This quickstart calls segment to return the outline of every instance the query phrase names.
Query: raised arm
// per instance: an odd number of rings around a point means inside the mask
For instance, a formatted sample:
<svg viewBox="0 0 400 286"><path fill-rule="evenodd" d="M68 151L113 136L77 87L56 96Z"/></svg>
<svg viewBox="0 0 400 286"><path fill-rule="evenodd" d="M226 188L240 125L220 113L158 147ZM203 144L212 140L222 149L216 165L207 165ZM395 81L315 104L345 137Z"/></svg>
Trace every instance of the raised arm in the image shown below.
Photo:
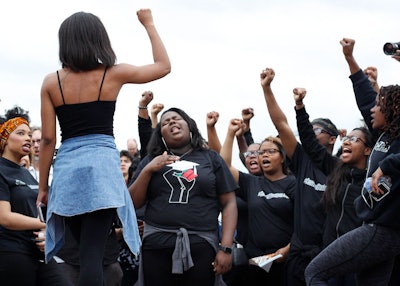
<svg viewBox="0 0 400 286"><path fill-rule="evenodd" d="M219 113L215 111L212 111L207 113L206 118L207 134L209 147L219 153L221 148L221 144L216 130L215 126L218 121L219 117Z"/></svg>
<svg viewBox="0 0 400 286"><path fill-rule="evenodd" d="M151 110L151 116L152 128L154 129L156 126L158 122L158 115L164 108L164 104L160 103L156 103L152 105Z"/></svg>
<svg viewBox="0 0 400 286"><path fill-rule="evenodd" d="M156 66L155 75L158 78L162 77L169 73L171 69L171 64L166 50L164 45L154 24L152 13L150 9L140 9L137 13L138 18L141 23L144 27L147 33L151 43L154 65Z"/></svg>
<svg viewBox="0 0 400 286"><path fill-rule="evenodd" d="M274 125L277 130L283 146L286 152L289 159L291 159L295 151L296 147L298 143L296 138L292 130L289 125L286 117L277 102L271 88L271 83L274 79L275 73L273 69L267 68L263 70L260 76L261 80L261 84L264 94L264 96L270 117Z"/></svg>
<svg viewBox="0 0 400 286"><path fill-rule="evenodd" d="M371 113L370 111L373 106L375 106L376 94L377 94L366 74L361 70L354 57L353 52L355 44L355 40L347 38L343 38L340 42L341 46L342 44L343 53L348 64L351 72L350 78L352 82L356 101L358 107L366 124L371 132L377 137L377 132L373 130L371 122Z"/></svg>
<svg viewBox="0 0 400 286"><path fill-rule="evenodd" d="M140 156L142 160L147 154L147 150L146 147L150 139L152 132L152 125L151 127L152 122L149 115L148 108L148 104L153 100L154 96L153 92L149 91L145 91L142 95L139 101L138 122L138 130L141 148L140 149Z"/></svg>
<svg viewBox="0 0 400 286"><path fill-rule="evenodd" d="M233 143L235 136L236 136L243 132L244 125L242 119L231 119L230 122L225 140L220 151L220 154L226 163L234 178L237 183L239 182L239 170L232 166L232 153Z"/></svg>
<svg viewBox="0 0 400 286"><path fill-rule="evenodd" d="M243 164L244 166L245 164L245 158L243 154L243 153L247 151L249 145L253 144L254 140L251 133L250 124L251 119L254 117L254 109L252 108L245 108L243 109L242 110L242 117L244 125L244 128L243 133L236 137L239 151L239 157Z"/></svg>
<svg viewBox="0 0 400 286"><path fill-rule="evenodd" d="M167 75L171 70L171 64L167 52L153 21L152 13L150 9L140 9L137 13L138 19L145 29L150 40L153 58L153 63L147 64L148 65L137 66L123 63L115 65L113 68L115 77L123 84L128 83L147 83L161 78Z"/></svg>
<svg viewBox="0 0 400 286"><path fill-rule="evenodd" d="M354 46L355 44L355 40L348 38L343 38L340 42L343 48L343 52L345 59L348 64L350 70L350 74L354 74L360 70L360 67L356 61L353 55Z"/></svg>
<svg viewBox="0 0 400 286"><path fill-rule="evenodd" d="M333 166L336 165L336 157L333 157L331 153L333 149L334 142L336 141L336 136L329 136L329 145L325 146L321 144L314 131L313 126L309 119L309 116L305 109L303 101L306 95L306 90L303 88L294 88L293 93L293 97L295 101L296 119L297 127L300 140L302 144L303 149L309 156L316 166L326 174L329 174L332 170Z"/></svg>
<svg viewBox="0 0 400 286"><path fill-rule="evenodd" d="M249 107L250 108L246 108L242 109L242 116L243 122L245 125L243 132L243 135L246 141L246 147L242 150L239 151L244 152L247 150L248 145L250 145L255 142L254 141L251 132L250 124L251 120L254 116L254 109Z"/></svg>
<svg viewBox="0 0 400 286"><path fill-rule="evenodd" d="M364 68L364 73L367 77L376 93L379 93L379 90L380 88L377 81L378 73L377 68L375 67L370 66L365 69Z"/></svg>

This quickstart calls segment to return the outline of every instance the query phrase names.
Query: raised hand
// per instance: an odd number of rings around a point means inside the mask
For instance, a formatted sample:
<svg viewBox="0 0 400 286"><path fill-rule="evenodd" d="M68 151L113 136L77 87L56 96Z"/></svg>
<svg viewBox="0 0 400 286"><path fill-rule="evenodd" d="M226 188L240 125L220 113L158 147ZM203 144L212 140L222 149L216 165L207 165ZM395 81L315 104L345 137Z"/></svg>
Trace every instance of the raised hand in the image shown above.
<svg viewBox="0 0 400 286"><path fill-rule="evenodd" d="M212 112L208 112L206 118L206 123L207 127L214 127L215 125L218 121L219 117L219 113L215 111L210 111Z"/></svg>

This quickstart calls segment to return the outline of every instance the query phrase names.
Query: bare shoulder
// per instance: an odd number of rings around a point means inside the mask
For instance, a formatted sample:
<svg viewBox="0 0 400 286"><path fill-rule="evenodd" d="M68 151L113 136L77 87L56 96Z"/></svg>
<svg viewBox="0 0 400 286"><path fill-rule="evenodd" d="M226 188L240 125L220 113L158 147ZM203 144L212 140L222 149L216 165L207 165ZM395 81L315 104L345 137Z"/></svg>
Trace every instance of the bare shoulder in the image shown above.
<svg viewBox="0 0 400 286"><path fill-rule="evenodd" d="M44 78L42 83L42 87L47 87L53 85L57 83L57 76L56 72L54 72L47 74Z"/></svg>
<svg viewBox="0 0 400 286"><path fill-rule="evenodd" d="M47 94L49 94L52 89L54 89L54 87L57 87L57 76L56 72L52 72L54 73L50 73L45 76L42 83L41 90L42 95Z"/></svg>

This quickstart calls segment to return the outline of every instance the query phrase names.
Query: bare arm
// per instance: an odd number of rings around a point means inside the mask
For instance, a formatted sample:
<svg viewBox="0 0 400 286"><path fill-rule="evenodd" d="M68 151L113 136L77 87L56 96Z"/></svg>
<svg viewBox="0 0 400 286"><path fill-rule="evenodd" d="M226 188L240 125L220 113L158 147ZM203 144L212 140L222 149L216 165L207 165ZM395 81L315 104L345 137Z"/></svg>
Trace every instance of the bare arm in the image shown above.
<svg viewBox="0 0 400 286"><path fill-rule="evenodd" d="M250 132L250 122L251 120L254 116L254 109L249 107L250 108L246 108L242 109L242 117L244 125L243 133L236 137L239 151L239 156L243 164L245 165L245 159L243 155L243 153L247 151L248 145L249 144L246 140L245 135L246 132Z"/></svg>
<svg viewBox="0 0 400 286"><path fill-rule="evenodd" d="M229 169L234 178L236 183L240 182L239 181L239 170L232 166L232 152L233 142L237 132L242 132L243 125L243 121L240 119L232 119L230 122L225 140L220 151L220 154L222 158L223 158Z"/></svg>
<svg viewBox="0 0 400 286"><path fill-rule="evenodd" d="M154 96L152 92L150 91L147 91L143 92L141 97L139 101L138 109L138 116L145 119L149 119L150 118L149 113L147 108L149 103L153 100Z"/></svg>
<svg viewBox="0 0 400 286"><path fill-rule="evenodd" d="M364 70L365 75L367 76L372 86L377 94L380 92L380 88L377 81L378 73L377 68L375 67L370 66L365 69Z"/></svg>
<svg viewBox="0 0 400 286"><path fill-rule="evenodd" d="M209 147L219 153L221 148L221 144L216 130L215 125L218 121L219 117L219 113L215 111L210 111L212 112L207 113L206 120L207 129L208 143Z"/></svg>
<svg viewBox="0 0 400 286"><path fill-rule="evenodd" d="M45 223L42 222L37 218L32 217L21 214L20 213L12 212L10 203L7 201L0 201L0 225L10 230L35 230L42 229L46 227Z"/></svg>
<svg viewBox="0 0 400 286"><path fill-rule="evenodd" d="M239 151L239 155L241 162L242 160L243 165L245 165L245 158L243 154L243 153L247 151L248 147L245 137L244 137L242 133L241 135L237 136L236 139L238 145Z"/></svg>
<svg viewBox="0 0 400 286"><path fill-rule="evenodd" d="M285 115L278 104L275 98L271 88L271 83L274 78L275 74L272 69L267 68L260 74L261 80L261 85L263 89L264 96L271 119L274 125L278 132L284 148L289 158L292 158L295 150L298 143L296 138L293 132L288 123L287 119Z"/></svg>
<svg viewBox="0 0 400 286"><path fill-rule="evenodd" d="M155 26L153 20L151 9L142 9L136 12L139 20L144 27L149 37L152 49L153 61L155 61L151 64L140 66L135 66L127 64L120 64L113 66L117 77L119 77L122 84L127 83L146 83L163 77L171 72L171 65L168 54Z"/></svg>
<svg viewBox="0 0 400 286"><path fill-rule="evenodd" d="M50 169L52 163L55 150L56 142L56 116L54 108L50 98L50 95L47 91L46 87L48 78L45 78L42 86L41 93L41 122L42 134L40 147L39 160L39 192L37 200L39 202L41 202L47 205L49 184L48 180Z"/></svg>
<svg viewBox="0 0 400 286"><path fill-rule="evenodd" d="M151 110L151 114L152 128L154 129L156 126L158 122L158 114L164 109L164 105L161 103L156 103L152 105Z"/></svg>
<svg viewBox="0 0 400 286"><path fill-rule="evenodd" d="M224 246L230 247L233 245L233 241L234 233L236 228L237 220L237 212L236 197L234 192L230 192L220 195L219 198L220 202L222 206L222 230L221 245ZM214 266L215 274L222 274L230 270L232 263L232 254L227 254L221 251L218 251L214 262Z"/></svg>
<svg viewBox="0 0 400 286"><path fill-rule="evenodd" d="M343 48L343 53L348 64L350 71L351 74L353 74L359 71L361 69L360 68L353 55L354 46L355 44L355 40L347 38L343 38L340 42Z"/></svg>

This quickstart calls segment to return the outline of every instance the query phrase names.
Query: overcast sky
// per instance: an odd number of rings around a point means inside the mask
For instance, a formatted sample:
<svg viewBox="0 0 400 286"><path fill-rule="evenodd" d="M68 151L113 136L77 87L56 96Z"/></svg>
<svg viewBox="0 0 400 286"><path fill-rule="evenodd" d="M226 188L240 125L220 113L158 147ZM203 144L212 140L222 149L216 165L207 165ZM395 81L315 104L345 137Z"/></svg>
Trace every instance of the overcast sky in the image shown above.
<svg viewBox="0 0 400 286"><path fill-rule="evenodd" d="M242 108L251 107L255 108L255 116L250 125L256 142L276 133L268 115L259 81L259 74L264 67L272 67L276 73L272 88L292 127L296 129L292 91L295 86L307 88L306 107L311 118L328 117L340 128L351 129L360 125L361 117L356 106L347 64L344 59L339 41L344 37L356 39L355 56L361 67L376 66L379 74L378 81L380 85L399 84L400 63L383 54L383 43L400 41L397 22L400 2L393 0L376 1L372 0L335 1L319 0L302 1L298 0L275 1L255 0L188 0L130 1L124 0L106 1L102 0L36 1L21 0L3 2L0 14L0 80L1 92L0 113L16 104L30 111L32 125L40 125L40 86L45 75L59 69L57 33L61 22L76 11L90 12L100 17L108 32L119 62L124 62L139 65L151 62L152 58L149 41L144 29L137 19L136 11L141 8L151 8L156 26L169 53L172 65L172 73L162 79L148 84L124 86L118 99L114 125L114 131L118 149L126 148L126 138L137 137L137 105L142 92L151 89L155 96L153 103L162 102L166 109L175 106L183 109L196 120L202 134L206 138L205 118L208 111L220 112L220 120L217 126L220 139L224 140L229 119L241 116Z"/></svg>

